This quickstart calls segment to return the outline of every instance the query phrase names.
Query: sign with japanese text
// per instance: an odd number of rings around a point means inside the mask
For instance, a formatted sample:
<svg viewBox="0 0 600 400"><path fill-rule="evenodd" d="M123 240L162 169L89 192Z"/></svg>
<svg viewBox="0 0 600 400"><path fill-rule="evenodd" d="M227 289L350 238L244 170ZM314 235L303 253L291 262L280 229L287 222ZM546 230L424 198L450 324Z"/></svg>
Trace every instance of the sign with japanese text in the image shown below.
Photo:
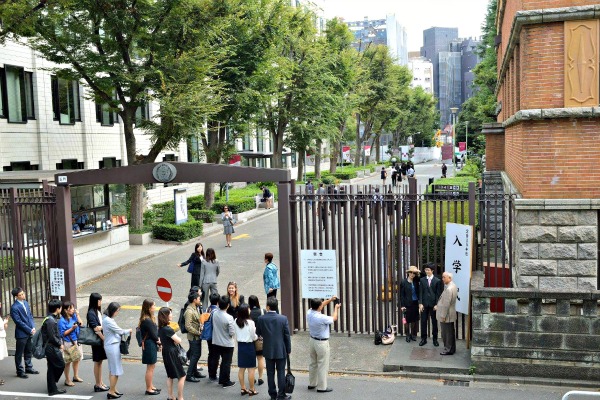
<svg viewBox="0 0 600 400"><path fill-rule="evenodd" d="M65 296L65 287L64 270L59 268L50 268L50 282L51 296Z"/></svg>
<svg viewBox="0 0 600 400"><path fill-rule="evenodd" d="M338 290L337 263L336 250L301 250L301 268L302 298L329 298L337 294Z"/></svg>
<svg viewBox="0 0 600 400"><path fill-rule="evenodd" d="M445 262L445 272L450 272L453 276L453 281L456 285L458 289L458 295L456 307L457 311L464 314L469 314L470 283L472 266L473 238L473 231L471 226L452 223L446 223L446 239Z"/></svg>
<svg viewBox="0 0 600 400"><path fill-rule="evenodd" d="M175 189L174 192L175 219L175 223L178 225L187 222L188 218L187 192L187 189Z"/></svg>

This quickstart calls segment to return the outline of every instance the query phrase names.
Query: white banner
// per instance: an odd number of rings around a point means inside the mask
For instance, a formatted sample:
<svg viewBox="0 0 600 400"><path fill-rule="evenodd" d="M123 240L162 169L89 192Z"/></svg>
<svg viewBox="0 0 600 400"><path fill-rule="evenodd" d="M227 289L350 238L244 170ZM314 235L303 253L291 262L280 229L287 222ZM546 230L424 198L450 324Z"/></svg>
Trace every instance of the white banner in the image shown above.
<svg viewBox="0 0 600 400"><path fill-rule="evenodd" d="M51 296L65 296L65 289L64 270L59 268L50 268L50 282Z"/></svg>
<svg viewBox="0 0 600 400"><path fill-rule="evenodd" d="M458 289L458 297L456 306L456 310L461 313L465 314L469 314L469 305L470 283L472 267L473 237L472 226L450 223L446 223L445 272L453 273L453 280Z"/></svg>
<svg viewBox="0 0 600 400"><path fill-rule="evenodd" d="M301 250L301 270L302 292L302 298L329 298L337 294L338 290L337 265L336 250Z"/></svg>
<svg viewBox="0 0 600 400"><path fill-rule="evenodd" d="M187 193L187 189L174 189L174 195L175 217L175 223L178 225L187 222L188 218Z"/></svg>

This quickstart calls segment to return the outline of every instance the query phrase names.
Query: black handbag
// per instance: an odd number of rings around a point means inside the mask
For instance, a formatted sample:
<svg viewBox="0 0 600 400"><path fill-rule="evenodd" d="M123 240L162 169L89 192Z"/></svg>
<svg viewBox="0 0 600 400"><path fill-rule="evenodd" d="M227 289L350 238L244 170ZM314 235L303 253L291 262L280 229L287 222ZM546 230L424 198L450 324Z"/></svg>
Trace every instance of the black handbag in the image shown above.
<svg viewBox="0 0 600 400"><path fill-rule="evenodd" d="M175 346L177 347L178 354L177 355L179 360L182 365L186 365L188 361L187 353L185 349L180 345Z"/></svg>
<svg viewBox="0 0 600 400"><path fill-rule="evenodd" d="M122 338L120 344L120 353L123 355L128 355L129 353L129 347L131 339L131 335L129 335L126 340Z"/></svg>
<svg viewBox="0 0 600 400"><path fill-rule="evenodd" d="M81 344L95 346L99 346L103 345L103 341L91 327L81 327L78 338L78 343Z"/></svg>
<svg viewBox="0 0 600 400"><path fill-rule="evenodd" d="M290 358L288 354L287 359L287 373L285 379L285 393L289 394L293 393L295 385L295 378L291 371Z"/></svg>

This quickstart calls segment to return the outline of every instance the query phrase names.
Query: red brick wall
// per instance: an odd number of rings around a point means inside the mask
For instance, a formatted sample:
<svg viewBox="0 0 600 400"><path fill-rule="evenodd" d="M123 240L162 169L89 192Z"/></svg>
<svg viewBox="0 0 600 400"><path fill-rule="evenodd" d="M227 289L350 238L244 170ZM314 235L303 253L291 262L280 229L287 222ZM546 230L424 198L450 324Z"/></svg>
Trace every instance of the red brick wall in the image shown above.
<svg viewBox="0 0 600 400"><path fill-rule="evenodd" d="M505 168L505 136L498 134L486 134L486 170L491 171L503 171Z"/></svg>

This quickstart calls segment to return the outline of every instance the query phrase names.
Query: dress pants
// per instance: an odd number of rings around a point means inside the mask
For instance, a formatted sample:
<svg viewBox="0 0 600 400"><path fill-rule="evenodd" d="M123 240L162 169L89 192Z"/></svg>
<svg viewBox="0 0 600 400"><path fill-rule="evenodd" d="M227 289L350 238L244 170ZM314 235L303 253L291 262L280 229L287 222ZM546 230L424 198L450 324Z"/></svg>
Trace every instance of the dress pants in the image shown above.
<svg viewBox="0 0 600 400"><path fill-rule="evenodd" d="M207 364L209 378L213 379L217 377L217 372L219 361L219 356L218 351L212 343L212 340L207 340L208 349L208 353Z"/></svg>
<svg viewBox="0 0 600 400"><path fill-rule="evenodd" d="M202 304L202 305L204 312L208 312L207 311L210 305L210 295L214 293L218 295L218 292L217 283L203 283L202 286L202 290L204 297Z"/></svg>
<svg viewBox="0 0 600 400"><path fill-rule="evenodd" d="M266 367L267 371L268 391L271 398L275 398L282 399L286 397L285 390L285 377L286 359L269 359L265 358ZM275 372L277 372L277 385L276 387L275 380Z"/></svg>
<svg viewBox="0 0 600 400"><path fill-rule="evenodd" d="M187 378L193 378L197 373L197 365L199 360L201 356L201 344L203 342L199 339L197 340L190 340L189 343L190 347L189 352L189 366L187 372Z"/></svg>
<svg viewBox="0 0 600 400"><path fill-rule="evenodd" d="M454 322L444 323L446 322L440 322L441 330L441 335L444 345L444 352L447 352L453 355L456 351L456 342L455 337Z"/></svg>
<svg viewBox="0 0 600 400"><path fill-rule="evenodd" d="M16 340L15 359L15 363L17 375L21 375L26 373L25 370L29 370L33 369L32 360L32 347L31 343L32 335L24 338L17 338ZM25 368L23 368L22 363L22 359L24 355L24 360Z"/></svg>
<svg viewBox="0 0 600 400"><path fill-rule="evenodd" d="M219 379L218 383L222 385L229 383L231 381L230 376L231 367L234 350L234 347L225 347L216 345L212 345L217 352L217 363L220 356L221 361L219 373Z"/></svg>
<svg viewBox="0 0 600 400"><path fill-rule="evenodd" d="M330 357L330 349L329 340L321 341L310 338L309 347L310 362L309 367L309 386L316 386L318 390L325 390L327 387L327 380Z"/></svg>
<svg viewBox="0 0 600 400"><path fill-rule="evenodd" d="M266 296L267 298L272 297L276 297L277 295L277 293L278 289L273 289L273 291L272 292L267 294Z"/></svg>
<svg viewBox="0 0 600 400"><path fill-rule="evenodd" d="M45 351L46 358L47 362L47 389L49 394L57 392L57 383L60 379L64 371L65 365L62 353L59 348L57 348L51 345L47 345Z"/></svg>
<svg viewBox="0 0 600 400"><path fill-rule="evenodd" d="M434 340L438 338L438 323L436 317L436 312L432 306L424 306L423 310L421 313L421 338L426 340L427 336L427 326L428 318L432 319L431 320L432 332L432 337Z"/></svg>

